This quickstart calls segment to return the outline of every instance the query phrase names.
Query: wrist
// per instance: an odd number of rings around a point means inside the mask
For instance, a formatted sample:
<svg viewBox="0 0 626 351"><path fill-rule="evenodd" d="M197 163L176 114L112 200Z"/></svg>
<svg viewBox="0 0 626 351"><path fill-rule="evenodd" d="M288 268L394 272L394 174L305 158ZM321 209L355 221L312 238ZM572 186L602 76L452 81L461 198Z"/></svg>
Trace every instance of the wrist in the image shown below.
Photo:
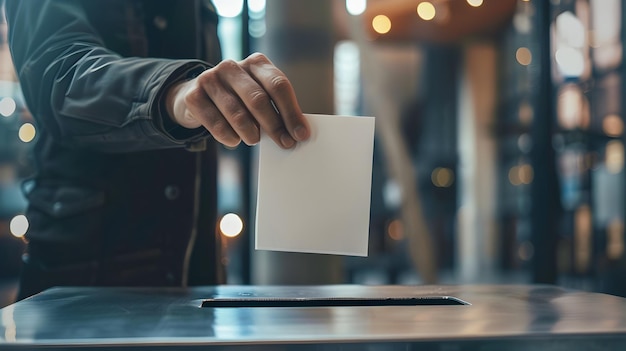
<svg viewBox="0 0 626 351"><path fill-rule="evenodd" d="M177 119L177 114L184 113L184 111L176 111L181 109L179 101L177 100L183 98L178 96L181 94L181 90L186 82L187 81L182 81L171 85L167 90L165 94L165 102L166 112L170 120L175 123L180 125L178 117Z"/></svg>

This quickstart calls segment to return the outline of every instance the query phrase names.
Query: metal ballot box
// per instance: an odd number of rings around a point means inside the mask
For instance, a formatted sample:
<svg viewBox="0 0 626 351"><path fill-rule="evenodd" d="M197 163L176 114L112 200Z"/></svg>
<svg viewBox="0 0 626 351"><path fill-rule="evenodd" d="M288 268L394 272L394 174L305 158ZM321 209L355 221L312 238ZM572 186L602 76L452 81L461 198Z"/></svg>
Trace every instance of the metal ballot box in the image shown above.
<svg viewBox="0 0 626 351"><path fill-rule="evenodd" d="M81 350L171 350L437 350L446 351L469 350L626 350L626 299L604 294L576 291L543 285L386 286L331 285L327 286L221 286L184 289L152 288L54 288L0 310L0 350Z"/></svg>

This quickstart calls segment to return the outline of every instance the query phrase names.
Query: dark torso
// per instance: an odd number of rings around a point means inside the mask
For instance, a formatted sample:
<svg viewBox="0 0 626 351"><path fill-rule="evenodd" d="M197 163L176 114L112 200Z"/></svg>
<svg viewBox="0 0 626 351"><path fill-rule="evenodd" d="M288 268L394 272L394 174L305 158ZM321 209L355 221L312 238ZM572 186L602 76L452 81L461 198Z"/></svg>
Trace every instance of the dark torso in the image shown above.
<svg viewBox="0 0 626 351"><path fill-rule="evenodd" d="M41 130L35 152L38 171L27 194L31 204L27 214L32 226L27 236L31 242L80 247L82 251L71 258L40 257L43 263L51 266L95 261L99 268L96 284L129 285L141 284L162 285L176 285L181 283L183 264L191 234L195 228L199 230L198 247L211 262L215 261L212 243L214 236L216 147L209 141L206 151L192 153L184 148L177 148L125 153L109 153L69 147L56 143L45 130ZM141 56L171 58L207 58L206 52L213 52L213 59L219 58L215 48L207 48L203 23L213 15L210 11L198 11L197 1L138 1L108 0L84 2L89 17L108 48L123 56ZM131 272L126 278L120 275L120 268L135 267L140 270L143 264L149 267L144 276L155 276L143 281ZM210 283L216 276L198 278L199 282ZM197 195L202 201L196 204L194 200ZM196 218L193 214L199 211L201 215Z"/></svg>

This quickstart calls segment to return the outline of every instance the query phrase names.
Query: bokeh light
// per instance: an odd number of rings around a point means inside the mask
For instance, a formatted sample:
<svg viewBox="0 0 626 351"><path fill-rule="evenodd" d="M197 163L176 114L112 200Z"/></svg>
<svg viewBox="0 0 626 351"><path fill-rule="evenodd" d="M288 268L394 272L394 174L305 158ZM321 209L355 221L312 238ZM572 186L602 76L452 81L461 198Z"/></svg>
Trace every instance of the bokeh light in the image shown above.
<svg viewBox="0 0 626 351"><path fill-rule="evenodd" d="M607 228L607 244L606 253L608 258L611 259L616 260L620 259L624 252L624 224L621 219L615 217L610 223Z"/></svg>
<svg viewBox="0 0 626 351"><path fill-rule="evenodd" d="M248 0L248 8L250 12L255 12L257 13L264 12L266 7L266 0Z"/></svg>
<svg viewBox="0 0 626 351"><path fill-rule="evenodd" d="M232 18L241 15L243 8L243 0L214 0L213 2L216 8L218 15L223 17Z"/></svg>
<svg viewBox="0 0 626 351"><path fill-rule="evenodd" d="M346 10L347 10L349 14L356 16L360 15L365 12L367 5L367 0L346 0Z"/></svg>
<svg viewBox="0 0 626 351"><path fill-rule="evenodd" d="M534 172L533 167L529 164L524 163L524 164L517 165L510 168L508 174L509 181L513 186L526 185L532 183L534 176Z"/></svg>
<svg viewBox="0 0 626 351"><path fill-rule="evenodd" d="M18 134L19 138L21 141L26 143L30 142L35 138L36 134L36 130L33 124L29 123L24 123L19 129Z"/></svg>
<svg viewBox="0 0 626 351"><path fill-rule="evenodd" d="M388 33L391 29L391 21L387 16L383 15L378 15L373 18L372 22L372 26L375 31L380 34L384 34Z"/></svg>
<svg viewBox="0 0 626 351"><path fill-rule="evenodd" d="M555 59L560 70L562 74L568 77L578 77L582 75L584 71L585 66L585 62L584 57L581 51L576 49L567 47L564 47L557 50L555 54Z"/></svg>
<svg viewBox="0 0 626 351"><path fill-rule="evenodd" d="M517 186L521 184L521 180L519 179L519 175L518 166L514 166L510 168L508 174L509 181L512 185Z"/></svg>
<svg viewBox="0 0 626 351"><path fill-rule="evenodd" d="M521 183L524 184L530 184L533 180L534 176L534 172L532 166L529 164L523 164L518 167L518 177Z"/></svg>
<svg viewBox="0 0 626 351"><path fill-rule="evenodd" d="M534 116L534 111L532 106L528 101L524 101L520 103L519 108L518 115L520 122L524 125L529 125L532 123Z"/></svg>
<svg viewBox="0 0 626 351"><path fill-rule="evenodd" d="M10 231L12 235L19 238L24 236L27 232L29 227L29 223L27 217L23 215L18 215L14 217L13 217L10 222Z"/></svg>
<svg viewBox="0 0 626 351"><path fill-rule="evenodd" d="M609 136L615 137L620 136L623 132L624 125L622 120L619 115L613 114L609 114L603 119L602 123L602 127L605 134Z"/></svg>
<svg viewBox="0 0 626 351"><path fill-rule="evenodd" d="M398 241L403 239L404 235L404 227L402 222L398 219L394 219L388 224L387 231L388 236L393 240Z"/></svg>
<svg viewBox="0 0 626 351"><path fill-rule="evenodd" d="M14 99L9 97L5 97L0 100L0 115L7 117L11 116L15 111L16 109L16 103Z"/></svg>
<svg viewBox="0 0 626 351"><path fill-rule="evenodd" d="M605 154L605 161L607 169L611 174L616 174L621 172L624 166L624 147L622 142L618 140L614 140L607 143Z"/></svg>
<svg viewBox="0 0 626 351"><path fill-rule="evenodd" d="M229 213L224 215L220 221L219 226L221 232L224 236L232 238L238 236L242 232L243 228L243 222L241 218L237 214L233 213Z"/></svg>
<svg viewBox="0 0 626 351"><path fill-rule="evenodd" d="M532 62L532 54L530 50L525 47L521 47L516 50L516 58L517 62L521 65L526 66L530 65Z"/></svg>
<svg viewBox="0 0 626 351"><path fill-rule="evenodd" d="M585 97L581 87L575 84L566 84L561 87L557 97L557 118L560 126L564 129L573 129L583 127L586 123L583 113L585 109Z"/></svg>
<svg viewBox="0 0 626 351"><path fill-rule="evenodd" d="M431 174L431 180L433 184L437 187L449 187L453 184L454 180L454 175L451 169L440 167L435 168Z"/></svg>
<svg viewBox="0 0 626 351"><path fill-rule="evenodd" d="M417 7L417 13L421 19L429 21L433 19L436 15L436 10L433 4L427 1L423 2L421 2Z"/></svg>

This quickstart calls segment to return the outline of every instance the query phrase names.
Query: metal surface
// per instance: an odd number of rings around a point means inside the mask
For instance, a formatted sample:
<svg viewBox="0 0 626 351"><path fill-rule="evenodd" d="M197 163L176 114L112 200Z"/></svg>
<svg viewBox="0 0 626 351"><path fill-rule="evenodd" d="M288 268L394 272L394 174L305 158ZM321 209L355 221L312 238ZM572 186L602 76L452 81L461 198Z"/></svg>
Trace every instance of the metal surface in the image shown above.
<svg viewBox="0 0 626 351"><path fill-rule="evenodd" d="M332 286L283 287L277 286L227 286L180 289L120 288L55 288L0 310L0 350L47 348L64 350L70 346L93 349L130 348L162 349L177 348L256 350L276 349L321 350L493 350L519 350L531 348L535 350L626 349L626 299L608 295L567 290L551 286L377 286L336 285ZM244 301L280 301L281 297L288 301L375 300L420 299L438 301L442 298L454 298L470 304L466 305L367 306L303 307L201 307L203 301L240 299Z"/></svg>

